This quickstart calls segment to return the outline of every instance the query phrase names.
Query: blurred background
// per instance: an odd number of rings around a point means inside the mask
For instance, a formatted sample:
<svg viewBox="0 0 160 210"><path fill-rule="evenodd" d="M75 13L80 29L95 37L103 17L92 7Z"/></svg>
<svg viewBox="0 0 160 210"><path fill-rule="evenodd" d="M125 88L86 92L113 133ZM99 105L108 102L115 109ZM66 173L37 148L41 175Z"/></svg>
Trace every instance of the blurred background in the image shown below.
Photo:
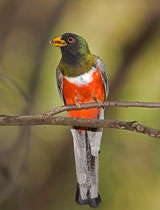
<svg viewBox="0 0 160 210"><path fill-rule="evenodd" d="M66 32L76 33L84 37L89 44L91 52L101 57L107 67L110 86L109 100L124 101L145 101L156 102L160 101L160 2L156 0L91 0L28 0L0 0L0 114L13 115L40 114L63 104L59 97L56 84L55 71L61 56L59 49L48 44L50 40ZM36 126L27 128L13 127L0 127L0 210L52 210L67 209L71 210L90 209L90 206L79 206L74 201L76 186L75 168L72 139L69 127L57 126ZM99 210L152 210L160 208L160 140L132 132L113 129L105 129L102 141L100 159L100 190L102 201ZM160 121L160 109L127 108L107 108L105 114L106 119L113 119L138 122L158 129Z"/></svg>

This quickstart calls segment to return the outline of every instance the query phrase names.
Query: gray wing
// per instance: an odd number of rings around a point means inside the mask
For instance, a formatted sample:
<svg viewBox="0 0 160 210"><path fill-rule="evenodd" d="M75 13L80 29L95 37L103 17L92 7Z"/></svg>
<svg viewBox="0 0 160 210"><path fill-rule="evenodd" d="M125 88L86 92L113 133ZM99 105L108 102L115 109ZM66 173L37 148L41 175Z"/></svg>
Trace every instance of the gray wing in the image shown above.
<svg viewBox="0 0 160 210"><path fill-rule="evenodd" d="M107 73L105 65L101 59L97 56L95 56L96 62L96 67L100 70L101 74L101 75L105 89L105 95L106 93L105 97L106 95L105 100L106 100L108 96L109 92L109 88L108 79Z"/></svg>
<svg viewBox="0 0 160 210"><path fill-rule="evenodd" d="M56 70L56 76L58 91L61 99L64 103L65 105L65 102L63 94L63 74L60 72L59 65Z"/></svg>

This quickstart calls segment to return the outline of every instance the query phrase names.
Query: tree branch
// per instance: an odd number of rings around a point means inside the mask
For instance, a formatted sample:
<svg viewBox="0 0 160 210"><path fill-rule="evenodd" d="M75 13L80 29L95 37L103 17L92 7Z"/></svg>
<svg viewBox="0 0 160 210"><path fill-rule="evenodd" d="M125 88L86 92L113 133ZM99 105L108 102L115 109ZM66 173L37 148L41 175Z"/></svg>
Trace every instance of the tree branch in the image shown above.
<svg viewBox="0 0 160 210"><path fill-rule="evenodd" d="M150 127L136 123L136 121L130 122L121 121L117 120L108 120L86 119L75 118L65 117L54 117L51 115L59 113L63 111L70 110L84 109L88 108L99 107L98 103L93 103L91 104L85 104L81 105L81 108L78 108L74 105L59 107L45 114L37 115L15 116L0 115L0 125L3 126L19 126L40 125L54 125L75 126L81 127L106 128L114 128L133 131L140 133L146 134L152 137L160 138L160 130L154 129ZM111 102L103 102L100 106L101 107L111 106L113 107L117 106L122 107L139 107L156 108L160 108L160 103L140 102L113 102L109 101Z"/></svg>
<svg viewBox="0 0 160 210"><path fill-rule="evenodd" d="M81 106L81 108L79 108L75 105L69 105L58 107L56 109L49 111L43 114L48 115L55 115L65 111L75 110L86 109L100 107L122 107L126 108L131 107L135 107L152 108L160 108L160 103L146 102L125 102L109 101L103 101L105 102L101 102L101 105L97 103L90 103L80 104Z"/></svg>

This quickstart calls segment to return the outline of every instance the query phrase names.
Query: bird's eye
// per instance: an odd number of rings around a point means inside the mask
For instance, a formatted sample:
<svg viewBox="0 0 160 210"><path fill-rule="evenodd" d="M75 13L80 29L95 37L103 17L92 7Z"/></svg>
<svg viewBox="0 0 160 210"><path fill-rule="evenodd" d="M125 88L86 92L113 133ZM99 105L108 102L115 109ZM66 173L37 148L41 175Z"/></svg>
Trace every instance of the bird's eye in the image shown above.
<svg viewBox="0 0 160 210"><path fill-rule="evenodd" d="M70 37L68 38L68 42L71 42L69 43L74 42L74 38L73 37Z"/></svg>

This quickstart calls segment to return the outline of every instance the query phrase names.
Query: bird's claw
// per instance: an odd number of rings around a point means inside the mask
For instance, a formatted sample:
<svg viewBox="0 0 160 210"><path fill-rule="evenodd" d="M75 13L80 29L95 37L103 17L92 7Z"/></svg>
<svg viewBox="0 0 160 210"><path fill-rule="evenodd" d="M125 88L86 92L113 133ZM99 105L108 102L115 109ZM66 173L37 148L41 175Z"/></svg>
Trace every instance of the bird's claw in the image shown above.
<svg viewBox="0 0 160 210"><path fill-rule="evenodd" d="M75 104L77 108L81 108L81 107L80 103L76 102L75 103Z"/></svg>
<svg viewBox="0 0 160 210"><path fill-rule="evenodd" d="M98 99L95 100L98 104L100 108L102 105L102 101L101 101Z"/></svg>

